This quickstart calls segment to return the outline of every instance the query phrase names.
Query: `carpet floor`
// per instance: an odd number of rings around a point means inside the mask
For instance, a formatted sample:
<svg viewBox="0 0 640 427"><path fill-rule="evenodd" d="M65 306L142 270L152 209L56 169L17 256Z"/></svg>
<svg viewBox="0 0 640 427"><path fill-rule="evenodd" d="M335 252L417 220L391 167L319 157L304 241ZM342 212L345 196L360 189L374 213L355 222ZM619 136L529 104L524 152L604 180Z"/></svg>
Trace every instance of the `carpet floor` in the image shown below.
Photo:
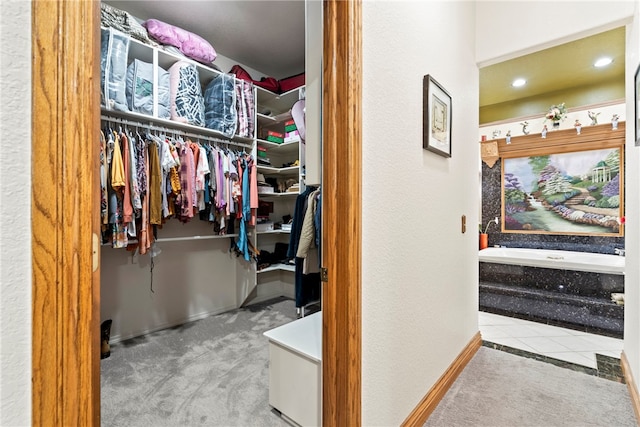
<svg viewBox="0 0 640 427"><path fill-rule="evenodd" d="M268 403L268 344L262 332L295 320L295 304L291 300L279 299L226 313L114 344L111 356L101 361L101 414L103 427L132 426L290 426L273 412ZM626 385L482 346L427 421L426 427L452 427L483 426L492 427L533 426L538 427L637 426Z"/></svg>
<svg viewBox="0 0 640 427"><path fill-rule="evenodd" d="M203 319L112 345L110 357L101 361L101 423L102 427L133 426L288 426L286 422L273 412L268 403L268 342L262 333L295 319L295 304L293 300L279 299Z"/></svg>
<svg viewBox="0 0 640 427"><path fill-rule="evenodd" d="M457 379L425 424L429 427L489 426L494 427L533 426L538 427L637 426L630 397L626 385L523 357L485 347L481 348Z"/></svg>

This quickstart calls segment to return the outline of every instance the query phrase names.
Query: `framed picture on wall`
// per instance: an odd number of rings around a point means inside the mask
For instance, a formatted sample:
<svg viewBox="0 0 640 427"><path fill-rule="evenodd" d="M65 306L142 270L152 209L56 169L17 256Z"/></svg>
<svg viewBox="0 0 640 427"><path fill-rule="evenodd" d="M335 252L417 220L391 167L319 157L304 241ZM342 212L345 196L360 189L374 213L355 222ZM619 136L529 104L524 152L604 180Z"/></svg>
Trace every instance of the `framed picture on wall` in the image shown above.
<svg viewBox="0 0 640 427"><path fill-rule="evenodd" d="M515 233L602 236L623 237L624 193L619 190L624 189L624 147L618 147L522 157L502 158L502 233Z"/></svg>
<svg viewBox="0 0 640 427"><path fill-rule="evenodd" d="M640 147L640 64L636 71L634 80L635 86L635 120L634 125L635 123L635 145Z"/></svg>
<svg viewBox="0 0 640 427"><path fill-rule="evenodd" d="M445 157L451 157L451 152L452 144L451 137L452 129L451 125L452 113L452 99L448 92L434 79L429 75L425 75L423 79L423 148Z"/></svg>

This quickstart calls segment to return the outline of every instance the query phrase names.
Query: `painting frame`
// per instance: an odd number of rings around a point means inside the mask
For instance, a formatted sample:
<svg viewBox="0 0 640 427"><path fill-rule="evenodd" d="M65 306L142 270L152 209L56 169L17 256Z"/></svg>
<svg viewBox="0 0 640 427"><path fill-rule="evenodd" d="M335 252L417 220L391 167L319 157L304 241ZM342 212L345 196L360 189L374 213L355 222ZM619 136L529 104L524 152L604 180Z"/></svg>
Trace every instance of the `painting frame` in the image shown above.
<svg viewBox="0 0 640 427"><path fill-rule="evenodd" d="M636 70L634 77L634 114L634 130L635 146L640 146L640 83L640 64Z"/></svg>
<svg viewBox="0 0 640 427"><path fill-rule="evenodd" d="M506 233L624 237L624 191L620 191L624 186L624 146L602 148L597 147L581 150L562 152L537 153L532 156L508 156L501 161L501 232ZM572 223L568 228L552 226L546 229L536 226L536 221L540 219L536 209L546 211L557 218L550 223L558 222L558 218ZM561 190L546 191L552 183L555 188L567 186ZM588 171L575 169L580 165L589 165ZM589 203L588 196L596 195L593 202ZM516 205L523 205L521 209L515 209ZM606 204L597 200L605 198ZM527 188L526 182L533 188ZM529 168L531 173L524 173ZM610 181L616 182L609 186Z"/></svg>
<svg viewBox="0 0 640 427"><path fill-rule="evenodd" d="M430 75L428 74L423 77L423 149L427 150L448 158L452 157L452 96Z"/></svg>

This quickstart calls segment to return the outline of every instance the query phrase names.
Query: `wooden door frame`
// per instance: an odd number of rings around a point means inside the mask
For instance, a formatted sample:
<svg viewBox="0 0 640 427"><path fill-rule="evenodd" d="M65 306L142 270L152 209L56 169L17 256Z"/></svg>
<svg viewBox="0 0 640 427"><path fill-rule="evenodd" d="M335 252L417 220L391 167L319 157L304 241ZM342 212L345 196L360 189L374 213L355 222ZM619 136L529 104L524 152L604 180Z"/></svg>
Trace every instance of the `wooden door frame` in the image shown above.
<svg viewBox="0 0 640 427"><path fill-rule="evenodd" d="M99 133L99 3L92 1L33 1L32 6L32 156L31 219L32 277L32 425L81 426L100 425L100 402L99 271L94 240L99 222L98 161L96 138Z"/></svg>
<svg viewBox="0 0 640 427"><path fill-rule="evenodd" d="M328 270L328 281L323 284L322 304L323 308L323 426L361 426L361 232L362 133L361 103L362 93L361 1L330 0L324 2L323 25L323 135L322 160L323 168L322 209L323 261Z"/></svg>
<svg viewBox="0 0 640 427"><path fill-rule="evenodd" d="M95 141L99 131L99 1L32 1L32 182L31 186L32 310L32 425L100 425L100 278L96 244L99 228L98 153ZM324 5L323 116L323 181L324 217L323 222L325 265L330 273L323 294L323 424L329 426L361 424L361 106L361 0L350 1L326 0Z"/></svg>

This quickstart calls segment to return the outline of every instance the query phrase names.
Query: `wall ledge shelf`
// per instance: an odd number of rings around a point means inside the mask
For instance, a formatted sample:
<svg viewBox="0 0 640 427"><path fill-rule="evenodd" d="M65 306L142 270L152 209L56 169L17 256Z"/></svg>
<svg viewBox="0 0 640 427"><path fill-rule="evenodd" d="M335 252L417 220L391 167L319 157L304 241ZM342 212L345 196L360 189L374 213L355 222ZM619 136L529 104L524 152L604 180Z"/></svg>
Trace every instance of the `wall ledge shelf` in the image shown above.
<svg viewBox="0 0 640 427"><path fill-rule="evenodd" d="M509 158L526 157L546 155L551 153L558 154L579 151L594 150L620 147L625 145L625 121L619 121L617 130L612 129L612 124L606 124L591 126L582 126L580 135L573 129L569 129L554 131L548 131L544 139L540 133L514 137L510 137L510 143L504 138L482 141L480 146L489 147L497 142L498 154L500 158Z"/></svg>

